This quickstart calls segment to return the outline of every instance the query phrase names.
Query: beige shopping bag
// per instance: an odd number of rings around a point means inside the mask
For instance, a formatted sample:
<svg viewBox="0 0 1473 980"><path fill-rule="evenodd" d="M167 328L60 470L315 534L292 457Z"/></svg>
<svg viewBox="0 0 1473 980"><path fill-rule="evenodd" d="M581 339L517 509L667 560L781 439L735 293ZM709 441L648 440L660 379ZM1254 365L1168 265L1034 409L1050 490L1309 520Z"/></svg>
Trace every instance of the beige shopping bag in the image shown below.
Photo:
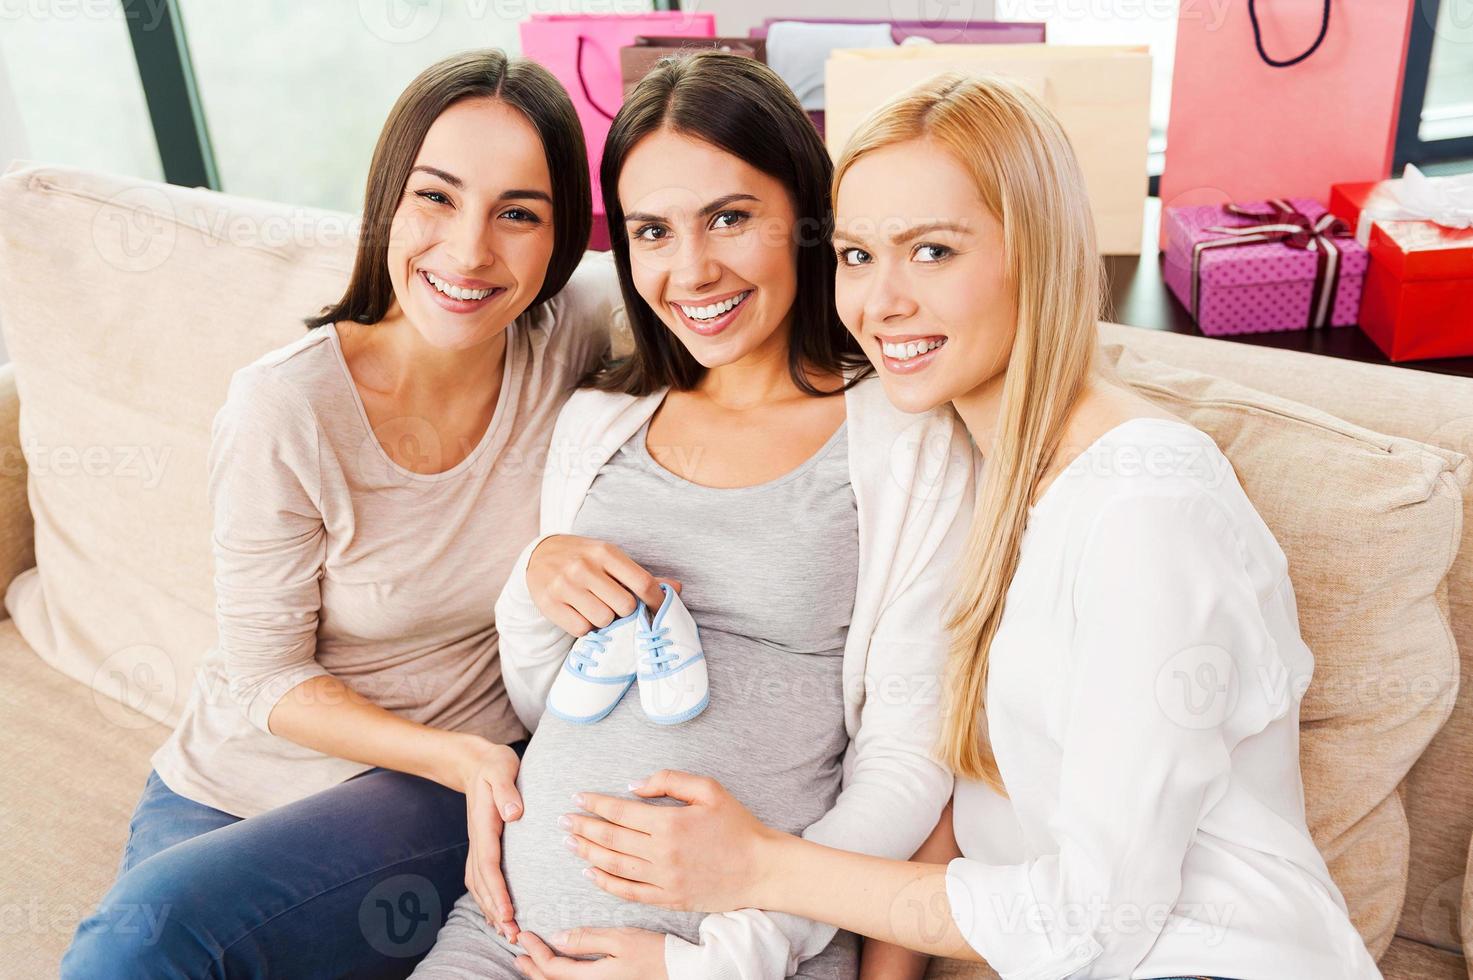
<svg viewBox="0 0 1473 980"><path fill-rule="evenodd" d="M1147 162L1151 76L1151 61L1147 47L1017 44L909 46L887 49L834 51L826 63L826 142L836 159L851 134L871 112L901 93L938 74L954 70L1007 77L1039 96L1059 119L1080 160L1092 206L1101 254L1140 254L1144 205L1148 187Z"/></svg>

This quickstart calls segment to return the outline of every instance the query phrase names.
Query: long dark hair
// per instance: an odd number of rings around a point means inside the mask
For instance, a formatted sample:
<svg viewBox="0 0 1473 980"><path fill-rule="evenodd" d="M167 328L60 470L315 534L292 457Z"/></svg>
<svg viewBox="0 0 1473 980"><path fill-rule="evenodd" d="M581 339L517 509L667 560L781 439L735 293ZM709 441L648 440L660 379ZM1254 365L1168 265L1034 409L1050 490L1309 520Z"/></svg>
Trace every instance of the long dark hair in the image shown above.
<svg viewBox="0 0 1473 980"><path fill-rule="evenodd" d="M493 97L520 111L540 136L551 178L554 245L544 283L528 309L533 309L561 290L571 276L587 246L591 227L591 193L582 128L565 90L547 70L532 61L510 60L500 49L484 49L451 56L429 67L412 81L392 107L374 150L366 187L362 226L351 279L341 300L305 321L309 329L342 320L376 324L387 314L394 297L386 259L390 227L415 160L429 127L450 105L468 98Z"/></svg>
<svg viewBox="0 0 1473 980"><path fill-rule="evenodd" d="M857 368L856 381L872 368L839 319L834 304L835 255L831 247L832 215L829 199L832 162L817 131L788 86L766 66L754 60L714 51L663 59L632 91L611 124L601 163L600 174L611 243L635 345L632 354L591 375L584 385L642 396L666 386L689 391L706 373L637 292L632 281L630 248L617 186L627 157L643 138L663 128L702 140L782 182L793 201L796 217L794 232L798 239L797 287L789 346L789 370L798 389L813 395L831 394L812 386L805 369L838 375Z"/></svg>

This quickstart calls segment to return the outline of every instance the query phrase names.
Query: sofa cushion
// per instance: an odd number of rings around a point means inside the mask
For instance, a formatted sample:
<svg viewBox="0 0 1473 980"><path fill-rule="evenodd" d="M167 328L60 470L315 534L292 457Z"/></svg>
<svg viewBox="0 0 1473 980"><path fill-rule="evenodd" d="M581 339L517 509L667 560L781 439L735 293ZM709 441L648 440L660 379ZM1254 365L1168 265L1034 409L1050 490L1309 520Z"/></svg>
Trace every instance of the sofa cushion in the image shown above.
<svg viewBox="0 0 1473 980"><path fill-rule="evenodd" d="M1465 980L1465 967L1461 955L1398 936L1378 963L1385 980Z"/></svg>
<svg viewBox="0 0 1473 980"><path fill-rule="evenodd" d="M1473 456L1473 379L1321 357L1306 353L1103 323L1102 336L1113 342L1127 342L1134 351L1155 359L1206 372L1320 408L1340 418L1383 432ZM1408 775L1401 792L1411 831L1411 860L1404 911L1397 933L1435 947L1447 943L1446 916L1424 914L1424 910L1445 904L1448 881L1464 879L1470 837L1473 833L1473 681L1463 682L1451 716ZM1447 597L1453 635L1460 652L1460 677L1473 679L1473 487L1463 497L1464 536L1448 577Z"/></svg>
<svg viewBox="0 0 1473 980"><path fill-rule="evenodd" d="M1458 454L1359 428L1318 410L1216 377L1145 358L1113 344L1103 356L1135 389L1209 433L1230 459L1242 485L1287 554L1304 637L1315 656L1315 673L1301 705L1301 758L1309 827L1346 899L1353 919L1374 955L1387 949L1400 914L1409 864L1409 830L1397 787L1445 720L1452 707L1459 662L1449 627L1445 580L1462 536L1462 490L1473 474L1473 462Z"/></svg>
<svg viewBox="0 0 1473 980"><path fill-rule="evenodd" d="M354 240L349 216L53 167L19 166L0 180L0 314L21 397L21 440L27 465L37 567L14 580L5 604L25 638L49 664L157 719L176 720L195 669L215 639L206 467L210 424L235 369L304 334L302 319L340 297L351 266Z"/></svg>
<svg viewBox="0 0 1473 980"><path fill-rule="evenodd" d="M1473 952L1473 841L1470 841L1470 850L1467 870L1464 876L1462 895L1460 906L1459 944L1465 956ZM1467 964L1470 978L1473 978L1473 957L1469 957Z"/></svg>
<svg viewBox="0 0 1473 980"><path fill-rule="evenodd" d="M11 621L0 621L0 668L6 680L0 686L0 743L7 747L6 790L0 794L0 823L6 834L3 891L6 927L0 930L0 977L57 977L57 965L80 919L90 912L112 882L128 832L130 817L149 772L149 757L169 732L164 726L78 684L50 668L27 645Z"/></svg>

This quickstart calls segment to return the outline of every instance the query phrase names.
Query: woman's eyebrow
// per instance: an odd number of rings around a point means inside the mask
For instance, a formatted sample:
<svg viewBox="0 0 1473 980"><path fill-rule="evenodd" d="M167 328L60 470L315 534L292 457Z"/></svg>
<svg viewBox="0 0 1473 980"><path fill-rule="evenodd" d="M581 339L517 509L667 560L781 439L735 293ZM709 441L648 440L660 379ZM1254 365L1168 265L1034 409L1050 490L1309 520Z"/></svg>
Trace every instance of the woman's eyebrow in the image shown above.
<svg viewBox="0 0 1473 980"><path fill-rule="evenodd" d="M409 173L423 172L440 179L456 189L463 189L464 183L460 178L446 171L427 165L415 165Z"/></svg>
<svg viewBox="0 0 1473 980"><path fill-rule="evenodd" d="M500 194L498 200L523 199L539 200L548 204L553 204L551 196L546 192L535 189L509 189Z"/></svg>
<svg viewBox="0 0 1473 980"><path fill-rule="evenodd" d="M509 200L514 199L529 200L538 200L549 204L553 203L550 194L538 189L515 188L504 191L498 196L498 200ZM411 168L411 173L422 172L438 178L458 190L463 189L465 185L463 180L452 174L439 168L427 165L417 165Z"/></svg>
<svg viewBox="0 0 1473 980"><path fill-rule="evenodd" d="M970 234L972 229L967 224L950 221L938 220L892 229L887 223L865 222L857 222L864 230L879 233L893 245L900 245L926 234L937 231L949 231L961 234ZM857 228L846 229L836 228L832 235L832 241L836 243L843 241L850 244L861 246L867 244L867 236Z"/></svg>
<svg viewBox="0 0 1473 980"><path fill-rule="evenodd" d="M760 198L748 193L740 192L721 196L703 206L698 213L704 216L710 216L725 209L734 203L742 201L761 203ZM625 222L662 222L666 220L663 216L647 212L625 212Z"/></svg>
<svg viewBox="0 0 1473 980"><path fill-rule="evenodd" d="M936 231L949 231L964 234L970 233L970 229L964 224L946 221L931 221L895 231L890 234L889 238L892 244L900 244L925 234Z"/></svg>

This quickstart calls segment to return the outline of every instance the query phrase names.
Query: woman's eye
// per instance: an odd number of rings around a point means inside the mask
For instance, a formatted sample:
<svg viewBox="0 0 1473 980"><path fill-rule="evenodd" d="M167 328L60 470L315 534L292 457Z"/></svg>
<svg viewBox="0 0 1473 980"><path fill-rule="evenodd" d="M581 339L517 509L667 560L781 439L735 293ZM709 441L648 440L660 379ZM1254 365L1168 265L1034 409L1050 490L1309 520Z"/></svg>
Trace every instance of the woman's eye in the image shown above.
<svg viewBox="0 0 1473 980"><path fill-rule="evenodd" d="M418 191L417 196L437 204L450 204L448 197L439 191Z"/></svg>
<svg viewBox="0 0 1473 980"><path fill-rule="evenodd" d="M838 254L839 261L844 265L853 266L867 263L871 258L869 254L861 249L852 247L841 249Z"/></svg>
<svg viewBox="0 0 1473 980"><path fill-rule="evenodd" d="M663 239L667 233L666 229L661 226L655 225L645 225L637 230L634 234L634 238L646 241L659 241Z"/></svg>
<svg viewBox="0 0 1473 980"><path fill-rule="evenodd" d="M503 213L502 217L519 222L536 223L540 223L540 218L534 213L528 210L521 208L513 208Z"/></svg>
<svg viewBox="0 0 1473 980"><path fill-rule="evenodd" d="M718 228L729 228L734 227L742 223L748 216L747 212L737 211L724 211L717 214L714 218L713 223L713 227Z"/></svg>
<svg viewBox="0 0 1473 980"><path fill-rule="evenodd" d="M915 254L918 261L925 262L938 262L943 260L953 253L949 247L931 244L922 244L917 247Z"/></svg>

